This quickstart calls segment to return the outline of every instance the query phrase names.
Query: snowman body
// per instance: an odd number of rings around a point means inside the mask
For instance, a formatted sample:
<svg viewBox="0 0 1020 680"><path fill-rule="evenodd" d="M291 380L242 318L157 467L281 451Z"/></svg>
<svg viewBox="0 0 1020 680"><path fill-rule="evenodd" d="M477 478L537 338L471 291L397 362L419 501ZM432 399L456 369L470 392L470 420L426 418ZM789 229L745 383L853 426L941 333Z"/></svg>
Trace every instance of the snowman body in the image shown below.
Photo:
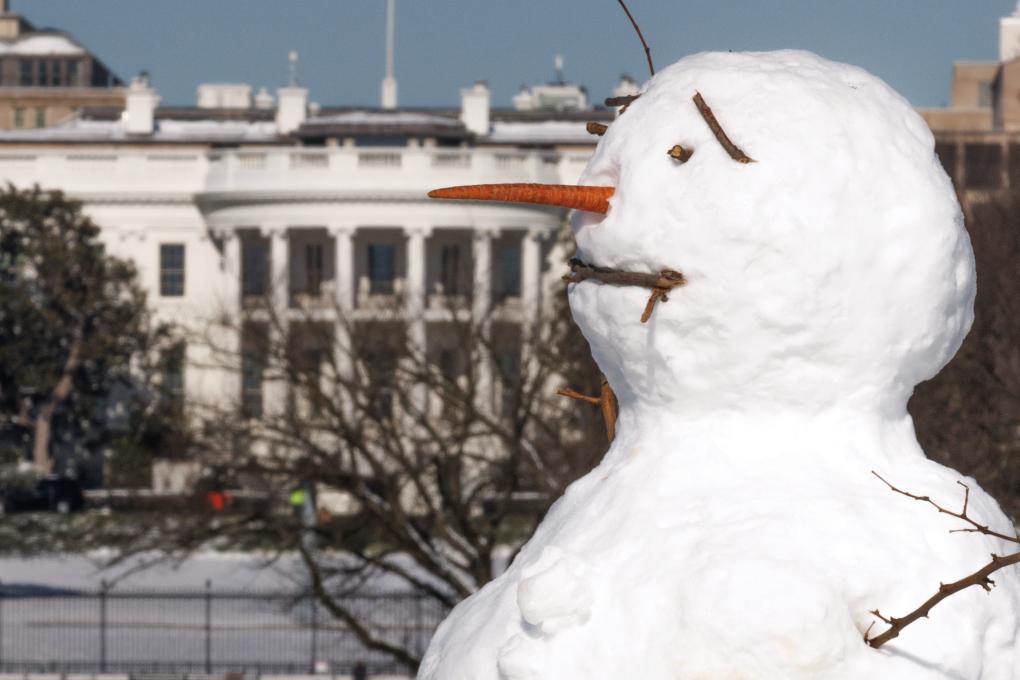
<svg viewBox="0 0 1020 680"><path fill-rule="evenodd" d="M859 69L796 50L769 53L692 55L656 75L602 139L581 183L617 187L607 215L574 214L578 256L590 264L632 271L680 270L688 281L643 324L638 320L649 291L586 281L570 286L571 309L620 402L618 435L601 465L569 488L506 572L456 608L437 632L419 671L421 680L765 679L1004 680L1020 677L1020 578L1015 571L997 573L994 593L972 588L948 599L880 650L863 643L868 627L885 628L869 610L902 617L946 583L971 573L1010 545L976 533L949 533L961 523L888 489L871 471L904 489L929 495L946 507L962 507L961 475L924 458L905 407L914 385L936 373L953 356L970 326L974 292L973 257L952 186L935 158L931 133L909 104L879 80ZM738 164L724 151L690 99L701 92L730 136L756 162ZM1011 526L995 502L969 480L970 516L1006 533ZM695 152L682 164L665 153L677 143Z"/></svg>

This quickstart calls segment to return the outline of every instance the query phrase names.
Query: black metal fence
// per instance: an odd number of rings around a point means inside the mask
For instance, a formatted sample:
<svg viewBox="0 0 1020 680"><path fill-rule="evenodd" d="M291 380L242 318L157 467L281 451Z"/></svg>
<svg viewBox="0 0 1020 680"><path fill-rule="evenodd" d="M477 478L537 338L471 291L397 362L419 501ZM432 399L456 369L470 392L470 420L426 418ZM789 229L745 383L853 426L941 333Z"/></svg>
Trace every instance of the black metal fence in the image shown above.
<svg viewBox="0 0 1020 680"><path fill-rule="evenodd" d="M0 673L51 673L206 674L233 672L264 674L352 673L387 674L409 673L409 669L389 656L366 648L348 626L333 617L310 593L217 591L207 583L203 591L121 591L104 587L94 592L60 591L35 588L26 590L0 585ZM420 657L437 625L448 612L428 597L404 593L364 593L342 597L342 601L377 638L399 645Z"/></svg>

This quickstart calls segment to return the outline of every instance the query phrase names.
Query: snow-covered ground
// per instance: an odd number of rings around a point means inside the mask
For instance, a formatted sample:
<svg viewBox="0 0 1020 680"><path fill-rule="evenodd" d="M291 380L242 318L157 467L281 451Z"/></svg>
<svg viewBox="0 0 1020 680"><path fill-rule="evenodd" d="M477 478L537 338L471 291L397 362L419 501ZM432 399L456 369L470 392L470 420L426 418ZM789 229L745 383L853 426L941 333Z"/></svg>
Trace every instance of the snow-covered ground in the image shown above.
<svg viewBox="0 0 1020 680"><path fill-rule="evenodd" d="M206 669L207 643L213 672L244 668L275 673L306 673L317 664L332 672L349 673L356 662L364 662L371 672L394 672L401 670L386 656L366 651L349 631L320 608L313 609L309 598L287 593L303 593L302 568L295 556L284 556L272 561L267 557L238 554L203 553L181 563L162 563L137 571L138 567L155 556L144 556L112 569L102 569L104 555L48 557L33 559L0 559L0 577L8 595L0 600L0 671L131 672L202 672ZM430 603L410 597L368 595L350 600L374 626L377 633L420 654L443 612L435 611ZM102 599L95 594L104 580L111 584L109 597ZM397 584L378 580L372 590L394 591ZM210 582L212 598L205 598L205 582ZM11 592L37 595L12 597Z"/></svg>
<svg viewBox="0 0 1020 680"><path fill-rule="evenodd" d="M302 569L296 556L271 557L239 553L204 552L181 562L159 561L157 554L141 555L115 567L104 568L104 564L112 558L110 554L98 552L87 555L48 556L37 558L0 558L0 579L5 585L42 586L65 589L84 590L97 590L104 579L120 589L203 589L208 579L216 589L244 590L293 589L301 584Z"/></svg>

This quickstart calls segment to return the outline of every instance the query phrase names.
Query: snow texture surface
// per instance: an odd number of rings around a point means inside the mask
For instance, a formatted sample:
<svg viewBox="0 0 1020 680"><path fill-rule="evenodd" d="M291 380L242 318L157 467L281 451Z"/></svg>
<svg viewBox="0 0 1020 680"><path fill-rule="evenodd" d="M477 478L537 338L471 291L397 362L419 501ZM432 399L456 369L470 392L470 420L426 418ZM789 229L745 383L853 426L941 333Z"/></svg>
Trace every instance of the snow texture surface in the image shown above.
<svg viewBox="0 0 1020 680"><path fill-rule="evenodd" d="M975 587L951 597L880 650L864 644L864 631L885 629L868 610L903 617L946 583L971 573L1011 545L979 534L952 532L962 524L887 488L869 472L958 510L962 504L961 478L971 486L970 514L1002 532L1012 529L996 503L970 480L925 458L905 406L915 384L935 374L956 352L971 323L975 281L973 257L953 188L934 155L932 134L906 101L875 76L798 50L766 53L704 53L686 58L657 74L602 139L580 182L617 187L608 215L574 215L578 256L592 264L641 271L676 268L689 279L642 325L639 318L649 291L584 281L568 290L572 312L618 397L621 410L617 437L601 465L571 486L506 572L456 608L438 631L418 673L421 680L778 680L1006 680L1019 677L1020 578L1016 570L999 572L991 595ZM743 165L727 156L691 100L700 90L732 140L757 162ZM676 143L695 150L689 162L677 163L665 153Z"/></svg>
<svg viewBox="0 0 1020 680"><path fill-rule="evenodd" d="M0 41L0 54L31 55L81 55L86 54L85 50L63 34L46 34L30 35L15 41Z"/></svg>
<svg viewBox="0 0 1020 680"><path fill-rule="evenodd" d="M273 121L215 120L192 120L158 119L153 134L145 139L154 142L192 142L196 143L219 142L271 142L277 140L277 128ZM73 118L55 127L4 131L0 132L0 142L57 142L66 141L115 142L132 139L122 121L91 120L78 118Z"/></svg>
<svg viewBox="0 0 1020 680"><path fill-rule="evenodd" d="M495 121L487 139L491 142L506 143L568 143L588 145L593 139L592 135L587 131L583 122L569 121L541 121L537 122Z"/></svg>

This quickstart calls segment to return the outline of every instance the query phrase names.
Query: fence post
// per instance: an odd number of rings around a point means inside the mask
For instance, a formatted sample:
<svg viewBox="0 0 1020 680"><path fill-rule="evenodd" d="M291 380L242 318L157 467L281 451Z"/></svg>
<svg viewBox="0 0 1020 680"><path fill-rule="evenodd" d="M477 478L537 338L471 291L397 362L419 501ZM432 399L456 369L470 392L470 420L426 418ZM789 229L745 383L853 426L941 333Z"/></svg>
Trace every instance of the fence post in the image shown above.
<svg viewBox="0 0 1020 680"><path fill-rule="evenodd" d="M3 582L0 579L0 672L3 672L4 661L3 650L4 645L3 626L3 613L4 597L5 595Z"/></svg>
<svg viewBox="0 0 1020 680"><path fill-rule="evenodd" d="M420 657L424 652L425 644L423 630L424 626L423 615L423 596L420 592L415 594L415 651Z"/></svg>
<svg viewBox="0 0 1020 680"><path fill-rule="evenodd" d="M100 585L99 601L100 609L99 613L100 617L100 672L105 673L107 670L107 599L108 583L104 578Z"/></svg>
<svg viewBox="0 0 1020 680"><path fill-rule="evenodd" d="M318 638L318 615L317 602L313 591L310 591L309 596L311 611L311 633L310 656L310 672L314 674L316 671Z"/></svg>
<svg viewBox="0 0 1020 680"><path fill-rule="evenodd" d="M211 674L212 670L212 643L211 639L212 629L211 617L212 613L212 603L211 580L207 579L205 583L205 670L206 674Z"/></svg>

